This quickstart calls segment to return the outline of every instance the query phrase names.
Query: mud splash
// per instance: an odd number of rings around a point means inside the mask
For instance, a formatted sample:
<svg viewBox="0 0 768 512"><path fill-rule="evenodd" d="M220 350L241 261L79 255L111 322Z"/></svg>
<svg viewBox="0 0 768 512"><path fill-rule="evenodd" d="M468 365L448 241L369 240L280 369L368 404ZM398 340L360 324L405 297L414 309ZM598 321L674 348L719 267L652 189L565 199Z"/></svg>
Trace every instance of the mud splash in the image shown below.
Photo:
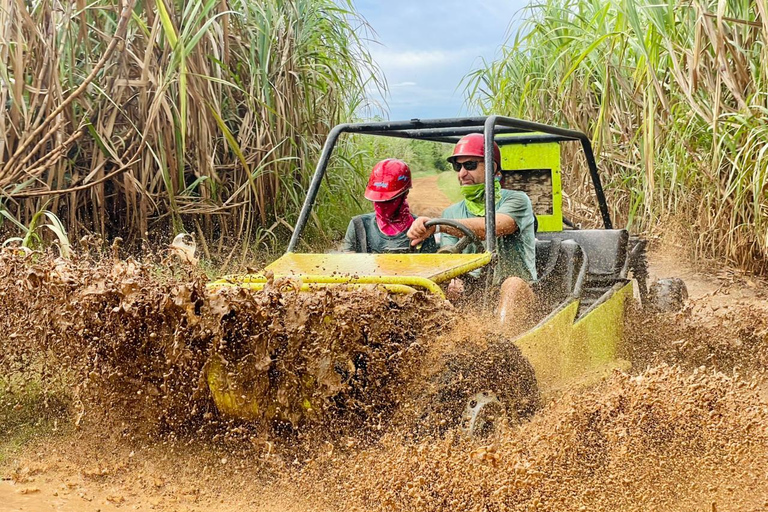
<svg viewBox="0 0 768 512"><path fill-rule="evenodd" d="M77 510L106 510L119 496L121 505L162 510L486 510L766 510L768 506L768 389L761 377L768 351L768 314L753 305L713 308L695 300L681 313L662 318L638 317L626 350L635 365L631 373L614 373L596 388L572 390L546 402L528 422L506 426L485 442L467 440L451 425L432 436L414 436L408 418L420 405L408 400L426 389L446 362L484 351L484 318L465 318L419 297L393 299L374 293L330 294L299 297L278 288L257 297L234 290L212 296L205 289L206 277L189 268L117 260L60 262L46 257L32 261L4 253L0 258L1 375L71 386L82 428L59 443L52 440L9 464L5 474L23 486L39 486L43 474L71 489ZM283 449L257 429L219 417L200 378L212 354L219 354L235 369L244 343L255 354L286 350L297 375L275 366L266 376L283 385L282 408L288 421L306 397L327 420L319 431L300 430L299 435L283 435ZM328 399L345 382L344 373L328 374L328 367L343 367L360 354L379 366L380 380L365 381L377 394ZM309 375L319 383L307 393L304 384ZM360 426L362 407L374 423ZM370 378L371 374L357 374L350 369L347 378ZM376 348L358 353L361 341ZM398 403L397 413L380 404ZM242 385L258 382L260 375L251 376ZM457 329L434 330L444 323ZM102 430L116 434L105 441ZM290 349L300 341L305 351ZM56 487L60 497L70 491Z"/></svg>
<svg viewBox="0 0 768 512"><path fill-rule="evenodd" d="M768 485L763 478L768 467L768 408L761 403L753 387L740 380L708 371L685 372L678 368L662 366L635 376L618 373L593 391L564 396L522 427L501 432L492 442L481 446L455 437L405 446L396 434L389 436L373 449L350 454L342 459L305 469L299 477L339 500L351 500L359 510L655 510L714 509L744 510L764 506ZM331 473L320 481L315 475Z"/></svg>
<svg viewBox="0 0 768 512"><path fill-rule="evenodd" d="M635 368L643 368L663 363L682 366L690 369L704 366L729 373L739 370L743 373L763 372L768 365L768 302L724 305L711 304L704 300L691 300L679 313L651 317L638 311L631 315L627 331L630 335L626 343L627 355Z"/></svg>
<svg viewBox="0 0 768 512"><path fill-rule="evenodd" d="M106 414L119 423L150 432L191 432L228 420L213 407L205 371L214 360L229 377L229 388L247 392L252 401L264 405L250 418L262 432L272 420L279 419L296 428L311 419L317 424L333 416L333 426L353 424L355 416L376 422L398 395L405 392L415 362L423 352L422 333L450 321L450 310L425 295L392 296L373 290L353 291L331 290L310 294L294 292L277 282L259 295L237 288L207 290L207 277L193 267L127 260L82 258L69 261L38 255L19 254L9 250L0 253L0 324L4 336L0 367L6 386L21 379L52 388L70 386L78 423L91 416L99 422Z"/></svg>

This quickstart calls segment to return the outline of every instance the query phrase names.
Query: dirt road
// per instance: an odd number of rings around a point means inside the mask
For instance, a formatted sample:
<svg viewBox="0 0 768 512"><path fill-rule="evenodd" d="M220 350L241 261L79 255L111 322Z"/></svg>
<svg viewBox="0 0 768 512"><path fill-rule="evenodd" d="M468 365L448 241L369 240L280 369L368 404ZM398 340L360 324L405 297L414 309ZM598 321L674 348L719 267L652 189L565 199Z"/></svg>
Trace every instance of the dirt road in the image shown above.
<svg viewBox="0 0 768 512"><path fill-rule="evenodd" d="M444 209L452 203L449 200L442 191L438 188L438 179L440 175L435 175L422 178L415 179L413 188L409 194L408 200L413 213L418 216L439 217Z"/></svg>

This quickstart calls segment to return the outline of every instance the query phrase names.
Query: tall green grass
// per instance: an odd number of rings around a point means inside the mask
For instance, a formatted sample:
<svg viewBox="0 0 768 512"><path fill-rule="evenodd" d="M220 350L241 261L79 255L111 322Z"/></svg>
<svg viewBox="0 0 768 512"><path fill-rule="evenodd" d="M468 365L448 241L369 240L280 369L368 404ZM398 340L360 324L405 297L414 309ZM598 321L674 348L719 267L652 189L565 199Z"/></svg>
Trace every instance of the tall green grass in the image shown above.
<svg viewBox="0 0 768 512"><path fill-rule="evenodd" d="M593 139L617 224L656 232L666 230L673 219L684 225L699 256L720 258L754 271L768 273L768 20L768 5L762 0L693 0L689 2L659 2L651 0L545 0L531 4L525 12L526 22L510 38L500 57L465 78L469 103L483 110L558 124L586 131ZM568 205L578 220L598 220L587 198L592 193L583 172L567 181ZM577 163L572 150L566 154L569 166Z"/></svg>
<svg viewBox="0 0 768 512"><path fill-rule="evenodd" d="M451 155L453 148L452 144L398 138L372 137L360 137L360 142L366 149L368 159L366 163L372 168L375 163L386 158L399 158L407 163L414 177L433 175L440 172L447 171L451 168L446 158Z"/></svg>
<svg viewBox="0 0 768 512"><path fill-rule="evenodd" d="M383 84L364 44L368 25L355 13L352 1L316 0L210 0L34 1L0 0L0 103L6 106L0 117L0 203L20 223L27 226L45 202L73 237L89 231L130 240L168 238L181 230L201 234L206 252L232 255L286 236L294 222L322 143L330 128L364 106L366 86ZM344 191L359 184L356 179L335 182Z"/></svg>

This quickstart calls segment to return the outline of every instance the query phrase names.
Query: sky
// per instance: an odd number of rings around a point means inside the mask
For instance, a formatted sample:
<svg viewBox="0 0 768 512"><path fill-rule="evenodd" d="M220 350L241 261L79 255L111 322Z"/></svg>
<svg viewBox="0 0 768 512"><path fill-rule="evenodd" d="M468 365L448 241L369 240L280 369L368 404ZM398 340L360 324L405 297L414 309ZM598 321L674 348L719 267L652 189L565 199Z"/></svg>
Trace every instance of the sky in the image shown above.
<svg viewBox="0 0 768 512"><path fill-rule="evenodd" d="M446 0L355 0L354 4L358 12L367 20L373 31L371 35L379 43L369 42L369 50L385 76L388 87L384 117L393 120L405 120L413 118L427 118L450 117L475 113L467 110L461 80L471 71L482 67L482 60L491 61L497 56L509 33L519 26L521 11L531 0L470 0L466 1ZM382 104L381 95L371 90L371 98Z"/></svg>

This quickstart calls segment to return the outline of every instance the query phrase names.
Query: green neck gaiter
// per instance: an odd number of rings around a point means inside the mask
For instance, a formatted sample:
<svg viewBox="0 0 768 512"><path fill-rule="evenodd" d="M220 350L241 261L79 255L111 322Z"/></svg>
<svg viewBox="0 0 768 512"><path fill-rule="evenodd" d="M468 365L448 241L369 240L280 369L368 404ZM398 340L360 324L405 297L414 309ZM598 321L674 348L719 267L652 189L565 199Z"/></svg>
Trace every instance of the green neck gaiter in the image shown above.
<svg viewBox="0 0 768 512"><path fill-rule="evenodd" d="M461 192L465 199L465 203L469 212L477 216L484 216L485 214L484 189L485 185L483 182L479 184L460 186ZM499 182L495 180L494 185L495 195L495 202L499 201L501 197L501 186Z"/></svg>

